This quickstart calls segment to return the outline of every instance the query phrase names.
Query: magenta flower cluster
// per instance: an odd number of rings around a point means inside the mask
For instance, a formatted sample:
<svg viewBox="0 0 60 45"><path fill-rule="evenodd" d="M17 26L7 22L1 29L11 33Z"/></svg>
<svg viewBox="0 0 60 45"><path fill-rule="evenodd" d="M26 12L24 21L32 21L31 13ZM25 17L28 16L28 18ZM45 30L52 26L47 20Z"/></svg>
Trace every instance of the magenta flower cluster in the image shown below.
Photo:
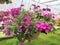
<svg viewBox="0 0 60 45"><path fill-rule="evenodd" d="M20 43L22 44L18 44L21 45L26 45L24 43Z"/></svg>
<svg viewBox="0 0 60 45"><path fill-rule="evenodd" d="M20 12L19 8L12 8L10 12L10 14L14 17L18 16L19 14L19 10Z"/></svg>
<svg viewBox="0 0 60 45"><path fill-rule="evenodd" d="M30 20L30 16L29 15L25 15L23 18L24 24L19 24L19 27L18 32L22 32L24 30L24 32L28 32L29 30L28 26L32 25L32 22ZM23 28L24 28L25 29L23 29Z"/></svg>
<svg viewBox="0 0 60 45"><path fill-rule="evenodd" d="M7 16L9 13L9 11L3 11L2 14L3 16Z"/></svg>
<svg viewBox="0 0 60 45"><path fill-rule="evenodd" d="M37 6L38 5L32 4L33 8L34 6L34 11L40 11L41 12L41 16L51 16L49 17L55 21L56 19L57 21L57 15L53 13L52 12L50 8L42 8L42 9Z"/></svg>
<svg viewBox="0 0 60 45"><path fill-rule="evenodd" d="M10 36L10 32L9 32L7 27L4 27L3 32L6 36Z"/></svg>
<svg viewBox="0 0 60 45"><path fill-rule="evenodd" d="M50 16L52 18L50 19L57 20L57 15L51 12L51 9L47 8L46 9L44 8L42 9L41 10L41 16Z"/></svg>
<svg viewBox="0 0 60 45"><path fill-rule="evenodd" d="M36 25L36 29L41 32L43 31L43 32L47 33L51 31L52 27L52 26L46 23L42 22L38 22Z"/></svg>
<svg viewBox="0 0 60 45"><path fill-rule="evenodd" d="M33 23L30 21L30 16L26 14L23 19L25 23L25 25L29 26Z"/></svg>
<svg viewBox="0 0 60 45"><path fill-rule="evenodd" d="M9 19L11 20L7 19L5 20L4 18L3 23L4 24L8 24L13 22L13 20Z"/></svg>
<svg viewBox="0 0 60 45"><path fill-rule="evenodd" d="M24 26L26 25L22 24L19 24L18 32L22 32L27 33L29 30L30 29Z"/></svg>

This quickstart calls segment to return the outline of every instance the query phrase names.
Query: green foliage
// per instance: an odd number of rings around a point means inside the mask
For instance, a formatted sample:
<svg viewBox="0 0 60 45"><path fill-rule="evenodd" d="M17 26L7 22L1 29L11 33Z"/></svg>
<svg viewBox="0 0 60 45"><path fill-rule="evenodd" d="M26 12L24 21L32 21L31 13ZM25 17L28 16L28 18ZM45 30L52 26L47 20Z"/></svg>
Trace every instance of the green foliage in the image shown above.
<svg viewBox="0 0 60 45"><path fill-rule="evenodd" d="M41 33L40 34L38 37L39 38L37 38L33 40L31 40L33 41L29 43L28 41L27 43L27 39L24 43L27 45L60 45L60 29L56 31L53 32L55 33L51 32L47 34ZM21 43L16 39L18 38L11 38L13 39L4 40L0 41L0 45L19 45L16 43ZM0 35L1 37L1 32Z"/></svg>
<svg viewBox="0 0 60 45"><path fill-rule="evenodd" d="M6 0L7 5L9 2L9 0Z"/></svg>

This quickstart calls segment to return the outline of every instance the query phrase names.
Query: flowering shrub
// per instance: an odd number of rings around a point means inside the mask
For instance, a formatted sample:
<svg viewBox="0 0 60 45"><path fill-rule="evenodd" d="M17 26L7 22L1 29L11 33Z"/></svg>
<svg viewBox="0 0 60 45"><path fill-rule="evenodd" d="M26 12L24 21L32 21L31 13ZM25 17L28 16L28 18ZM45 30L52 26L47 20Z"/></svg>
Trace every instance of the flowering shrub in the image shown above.
<svg viewBox="0 0 60 45"><path fill-rule="evenodd" d="M54 22L57 18L55 14L51 12L51 9L47 8L45 9L44 7L43 9L37 8L39 7L33 4L34 9L32 10L34 11L28 10L30 11L27 11L24 9L21 8L25 5L22 4L20 8L13 8L9 11L8 12L6 11L7 12L3 11L2 13L3 17L1 19L0 17L1 22L2 20L4 25L3 34L4 32L6 36L10 36L11 32L17 37L20 42L24 42L27 38L28 41L30 41L30 37L33 37L33 34L36 34L36 32L43 32L47 34L48 33L53 30L50 29L53 29L53 24ZM21 44L19 45L23 45L25 44Z"/></svg>

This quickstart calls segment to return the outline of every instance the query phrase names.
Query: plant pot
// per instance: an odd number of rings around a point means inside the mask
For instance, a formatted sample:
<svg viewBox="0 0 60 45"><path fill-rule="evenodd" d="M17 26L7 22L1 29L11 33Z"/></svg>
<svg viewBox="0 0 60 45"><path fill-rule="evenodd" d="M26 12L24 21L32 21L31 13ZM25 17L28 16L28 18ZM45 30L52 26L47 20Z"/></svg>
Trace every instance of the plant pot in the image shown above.
<svg viewBox="0 0 60 45"><path fill-rule="evenodd" d="M30 42L35 39L39 36L40 32L39 31L37 32L31 36L28 37L30 38L25 38L25 40L28 40Z"/></svg>

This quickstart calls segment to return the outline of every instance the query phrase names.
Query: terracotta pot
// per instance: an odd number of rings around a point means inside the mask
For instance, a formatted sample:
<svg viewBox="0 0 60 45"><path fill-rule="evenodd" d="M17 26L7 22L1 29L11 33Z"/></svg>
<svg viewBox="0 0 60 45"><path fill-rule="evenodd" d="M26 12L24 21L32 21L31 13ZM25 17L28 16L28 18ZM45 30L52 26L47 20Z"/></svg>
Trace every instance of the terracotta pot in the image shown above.
<svg viewBox="0 0 60 45"><path fill-rule="evenodd" d="M4 4L6 0L0 0L0 4Z"/></svg>

